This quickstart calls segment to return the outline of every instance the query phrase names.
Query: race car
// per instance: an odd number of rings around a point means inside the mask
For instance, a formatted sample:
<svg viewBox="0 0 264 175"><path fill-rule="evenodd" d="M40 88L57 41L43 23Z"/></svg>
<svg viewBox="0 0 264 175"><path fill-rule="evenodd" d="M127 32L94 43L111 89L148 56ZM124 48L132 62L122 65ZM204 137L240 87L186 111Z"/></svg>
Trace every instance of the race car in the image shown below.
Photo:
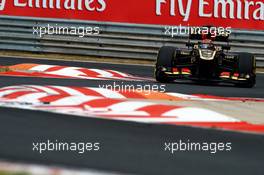
<svg viewBox="0 0 264 175"><path fill-rule="evenodd" d="M186 44L187 48L178 48L170 46L165 46L161 47L158 53L154 74L155 78L158 82L167 83L182 79L188 79L204 83L211 83L226 82L235 84L237 86L250 88L255 86L256 82L256 63L255 56L250 53L242 52L230 52L229 35L218 35L214 37L210 34L190 34L188 42ZM194 40L197 42L190 42Z"/></svg>

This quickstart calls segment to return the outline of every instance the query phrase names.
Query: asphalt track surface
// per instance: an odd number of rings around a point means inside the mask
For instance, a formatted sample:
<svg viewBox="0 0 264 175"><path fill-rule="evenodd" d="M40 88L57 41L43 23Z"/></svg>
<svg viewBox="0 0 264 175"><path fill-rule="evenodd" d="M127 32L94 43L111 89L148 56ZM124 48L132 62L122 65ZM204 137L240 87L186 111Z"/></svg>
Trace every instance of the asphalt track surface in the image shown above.
<svg viewBox="0 0 264 175"><path fill-rule="evenodd" d="M0 159L11 161L45 164L48 165L57 165L75 168L84 168L107 171L113 171L122 173L133 174L200 174L204 175L219 174L235 174L242 175L247 174L264 175L264 135L259 135L247 134L232 132L227 132L187 127L135 123L69 116L44 112L39 112L17 109L1 108L0 109ZM212 95L246 97L264 97L264 74L258 74L257 87L250 89L238 88L230 86L207 86L197 85L190 83L181 84L179 83L166 85L167 91L191 94L199 93ZM36 60L13 58L0 58L0 65L8 65L19 63L31 63L54 64L92 68L103 68L112 69L141 76L148 77L152 75L152 67L118 65L91 63L77 63L58 61ZM67 142L100 142L101 148L99 152L88 152L84 154L79 154L75 152L46 152L42 154L32 151L32 142L44 142L48 140L57 140ZM228 152L220 152L213 154L206 152L197 151L185 152L177 152L173 154L165 150L164 142L179 142L179 140L195 142L232 142L232 150ZM112 83L112 81L101 82L89 80L73 80L7 77L1 77L0 87L6 86L23 84L81 86L93 86L97 87L103 83ZM144 84L154 82L141 82Z"/></svg>

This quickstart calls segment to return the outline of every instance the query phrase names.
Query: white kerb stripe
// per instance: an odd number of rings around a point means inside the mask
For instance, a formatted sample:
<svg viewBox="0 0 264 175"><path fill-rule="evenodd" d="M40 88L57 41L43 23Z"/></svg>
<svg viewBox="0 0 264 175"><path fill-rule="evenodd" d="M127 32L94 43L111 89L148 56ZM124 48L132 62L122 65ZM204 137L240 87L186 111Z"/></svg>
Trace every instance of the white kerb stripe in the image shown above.
<svg viewBox="0 0 264 175"><path fill-rule="evenodd" d="M61 99L55 101L50 104L53 105L60 105L64 106L69 105L79 105L85 102L92 101L90 100L100 99L100 97L88 96L72 96L68 97L65 97Z"/></svg>
<svg viewBox="0 0 264 175"><path fill-rule="evenodd" d="M79 91L76 90L72 88L63 86L51 86L53 87L61 90L71 95L85 95Z"/></svg>
<svg viewBox="0 0 264 175"><path fill-rule="evenodd" d="M78 70L77 69L79 68L69 67L65 67L67 68L63 68L56 71L46 72L48 74L56 75L67 76L71 77L86 78L82 76L88 76L82 72Z"/></svg>
<svg viewBox="0 0 264 175"><path fill-rule="evenodd" d="M50 94L58 94L60 93L52 89L47 86L43 86L33 85L27 85L29 86L24 86L30 88L35 91L38 91L38 89L42 90L40 92L42 91L47 93ZM35 88L37 89L34 89Z"/></svg>
<svg viewBox="0 0 264 175"><path fill-rule="evenodd" d="M127 77L131 77L131 76L122 72L117 71L113 70L108 70L110 71L120 75L120 76Z"/></svg>
<svg viewBox="0 0 264 175"><path fill-rule="evenodd" d="M179 108L171 110L162 114L162 116L171 117L177 117L177 121L180 122L238 122L239 120L232 118L216 112L210 110L198 108L189 107L185 107L183 108Z"/></svg>
<svg viewBox="0 0 264 175"><path fill-rule="evenodd" d="M21 89L29 89L27 88L22 85L20 86L8 86L0 88L1 91L8 90Z"/></svg>
<svg viewBox="0 0 264 175"><path fill-rule="evenodd" d="M50 68L55 67L57 66L53 65L37 65L39 66L35 66L29 69L30 70L34 71L38 71L43 72Z"/></svg>
<svg viewBox="0 0 264 175"><path fill-rule="evenodd" d="M200 98L192 95L189 95L178 93L167 93L165 94L169 95L180 98L187 99Z"/></svg>
<svg viewBox="0 0 264 175"><path fill-rule="evenodd" d="M123 117L124 116L141 116L147 117L150 115L147 112L143 111L129 111L129 113L126 111L109 111L105 112L103 111L101 112L99 111L92 113L94 111L91 111L91 114L95 115L99 117L101 116L105 116L114 119L118 118L119 119L126 118L128 117ZM119 117L117 116L121 116L122 114L122 117Z"/></svg>
<svg viewBox="0 0 264 175"><path fill-rule="evenodd" d="M95 72L101 75L99 76L101 77L113 77L113 74L104 70L96 69L88 69Z"/></svg>
<svg viewBox="0 0 264 175"><path fill-rule="evenodd" d="M193 95L189 95L178 93L167 93L165 94L180 98L189 100L193 100L206 101L227 101L224 99L217 99L202 97L197 96Z"/></svg>
<svg viewBox="0 0 264 175"><path fill-rule="evenodd" d="M133 111L138 109L144 107L151 105L153 105L156 103L147 102L131 101L124 101L126 102L122 102L115 104L114 104L108 107L108 108L113 110L114 111Z"/></svg>
<svg viewBox="0 0 264 175"><path fill-rule="evenodd" d="M6 98L4 96L14 93L22 91L27 91L31 92L31 90L21 89L17 89L13 90L7 90L0 92L0 97Z"/></svg>
<svg viewBox="0 0 264 175"><path fill-rule="evenodd" d="M165 118L159 117L161 118L145 117L115 117L114 119L126 121L140 122L147 123L163 123L176 122L178 121L177 118L167 118L163 117Z"/></svg>
<svg viewBox="0 0 264 175"><path fill-rule="evenodd" d="M125 97L121 94L115 91L109 90L110 89L100 88L87 88L90 89L102 95L103 97L110 98L124 99L127 97Z"/></svg>
<svg viewBox="0 0 264 175"><path fill-rule="evenodd" d="M26 94L18 97L19 98L13 99L11 100L13 101L28 102L39 102L39 100L40 98L48 96L48 94L46 93L33 92L33 93Z"/></svg>

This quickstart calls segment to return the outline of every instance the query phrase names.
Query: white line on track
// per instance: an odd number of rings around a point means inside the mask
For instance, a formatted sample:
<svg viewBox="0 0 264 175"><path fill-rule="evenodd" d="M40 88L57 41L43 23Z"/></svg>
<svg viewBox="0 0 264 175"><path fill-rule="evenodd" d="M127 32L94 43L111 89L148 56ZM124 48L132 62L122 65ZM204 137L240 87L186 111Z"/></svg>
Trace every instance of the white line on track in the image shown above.
<svg viewBox="0 0 264 175"><path fill-rule="evenodd" d="M11 173L15 173L20 174L21 172L32 175L49 175L53 174L60 175L118 175L118 173L110 172L99 171L97 170L83 169L79 170L75 169L71 169L63 167L40 165L32 164L12 163L1 161L0 162L0 170L3 171Z"/></svg>

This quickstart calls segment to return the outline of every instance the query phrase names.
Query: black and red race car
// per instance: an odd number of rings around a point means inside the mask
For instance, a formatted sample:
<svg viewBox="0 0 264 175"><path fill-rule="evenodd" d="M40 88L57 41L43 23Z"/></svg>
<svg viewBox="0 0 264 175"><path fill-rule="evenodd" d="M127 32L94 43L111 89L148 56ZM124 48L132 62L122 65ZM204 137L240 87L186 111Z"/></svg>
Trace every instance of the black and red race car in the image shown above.
<svg viewBox="0 0 264 175"><path fill-rule="evenodd" d="M229 35L217 35L214 37L210 34L189 34L189 40L186 44L187 48L178 48L170 46L164 46L160 48L157 59L155 69L155 77L157 81L163 83L172 82L175 80L186 78L192 80L207 83L229 82L242 87L254 87L256 83L256 63L255 56L249 53L243 52L230 52L229 39ZM192 41L196 39L196 43Z"/></svg>

